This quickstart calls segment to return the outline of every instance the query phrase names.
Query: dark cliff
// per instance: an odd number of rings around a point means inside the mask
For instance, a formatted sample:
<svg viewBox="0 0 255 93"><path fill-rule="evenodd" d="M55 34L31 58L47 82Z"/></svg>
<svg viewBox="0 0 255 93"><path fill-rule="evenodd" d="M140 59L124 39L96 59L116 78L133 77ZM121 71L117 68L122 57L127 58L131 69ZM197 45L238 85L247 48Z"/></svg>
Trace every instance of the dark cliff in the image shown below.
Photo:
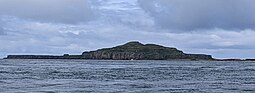
<svg viewBox="0 0 255 93"><path fill-rule="evenodd" d="M166 47L158 45L152 44L144 44L137 42L130 42L116 47L110 48L100 49L95 51L85 52L81 55L86 59L104 59L123 60L132 60L130 59L139 60L162 60L181 59L200 60L213 60L212 56L208 55L198 54L186 54L179 50L175 48Z"/></svg>

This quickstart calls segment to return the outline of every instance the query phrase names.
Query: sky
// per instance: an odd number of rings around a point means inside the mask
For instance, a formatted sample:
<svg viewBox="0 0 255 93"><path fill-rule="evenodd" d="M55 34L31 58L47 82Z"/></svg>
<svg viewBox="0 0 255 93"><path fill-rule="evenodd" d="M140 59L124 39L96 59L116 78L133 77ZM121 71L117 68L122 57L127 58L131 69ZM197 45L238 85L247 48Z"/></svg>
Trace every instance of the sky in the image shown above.
<svg viewBox="0 0 255 93"><path fill-rule="evenodd" d="M0 58L10 54L45 54L60 55L68 53L71 54L80 54L84 51L96 50L96 49L116 46L132 41L139 41L143 43L151 43L158 44L170 47L175 47L187 53L202 54L208 54L213 55L214 58L255 58L255 0L0 0Z"/></svg>

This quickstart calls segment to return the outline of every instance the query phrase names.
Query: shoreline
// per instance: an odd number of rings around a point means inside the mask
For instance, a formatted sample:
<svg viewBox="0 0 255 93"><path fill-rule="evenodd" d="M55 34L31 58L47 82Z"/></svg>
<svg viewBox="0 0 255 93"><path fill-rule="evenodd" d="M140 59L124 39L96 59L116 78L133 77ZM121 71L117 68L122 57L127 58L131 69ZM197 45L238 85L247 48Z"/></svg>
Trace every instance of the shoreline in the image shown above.
<svg viewBox="0 0 255 93"><path fill-rule="evenodd" d="M202 62L200 61L213 62L255 62L255 60L233 60L225 59L221 60L223 59L218 60L220 59L214 60L197 60L183 59L177 59L163 60L120 60L106 59L11 59L4 58L0 59L1 60L79 60L84 61L82 60L86 61L90 60L91 61L187 61L200 62L198 61Z"/></svg>
<svg viewBox="0 0 255 93"><path fill-rule="evenodd" d="M178 48L171 47L167 47L159 45L153 44L143 44L139 42L135 41L131 42L129 42L125 44L109 48L104 48L92 51L86 51L81 54L75 55L66 54L60 55L10 55L6 55L8 56L2 59L56 59L66 59L93 60L156 60L177 61L209 61L226 62L230 61L231 62L255 62L255 59L245 59L233 58L219 59L215 58L214 59L212 55L204 54L189 54L177 49Z"/></svg>

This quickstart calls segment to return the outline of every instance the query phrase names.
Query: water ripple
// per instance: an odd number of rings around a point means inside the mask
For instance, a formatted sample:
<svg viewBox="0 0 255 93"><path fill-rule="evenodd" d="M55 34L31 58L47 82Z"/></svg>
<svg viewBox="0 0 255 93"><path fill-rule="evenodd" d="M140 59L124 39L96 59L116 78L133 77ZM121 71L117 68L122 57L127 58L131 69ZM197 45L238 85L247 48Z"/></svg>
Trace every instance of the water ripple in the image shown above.
<svg viewBox="0 0 255 93"><path fill-rule="evenodd" d="M10 93L17 92L24 93L28 92L45 93L90 93L88 92L97 93L104 92L114 93L125 92L155 93L184 92L188 93L193 92L222 92L227 93L238 92L236 93L245 92L255 92L255 63L231 62L206 62L174 61L107 61L99 60L101 61L93 60L0 60L0 92L3 93L5 92Z"/></svg>

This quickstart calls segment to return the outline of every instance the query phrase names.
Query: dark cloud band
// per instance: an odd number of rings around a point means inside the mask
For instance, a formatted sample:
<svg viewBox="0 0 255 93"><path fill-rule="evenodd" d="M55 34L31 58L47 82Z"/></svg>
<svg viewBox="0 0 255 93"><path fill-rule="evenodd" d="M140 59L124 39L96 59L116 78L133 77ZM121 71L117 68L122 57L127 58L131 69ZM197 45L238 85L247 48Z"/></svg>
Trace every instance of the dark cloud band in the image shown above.
<svg viewBox="0 0 255 93"><path fill-rule="evenodd" d="M182 30L188 30L207 29L218 28L230 30L237 29L255 29L254 24L255 26L255 1L253 0L138 0L138 1L142 8L154 18L158 26L169 29Z"/></svg>
<svg viewBox="0 0 255 93"><path fill-rule="evenodd" d="M0 15L14 16L16 17L34 20L44 22L51 22L70 23L77 23L87 21L94 18L93 11L92 11L90 6L88 0L0 0Z"/></svg>

